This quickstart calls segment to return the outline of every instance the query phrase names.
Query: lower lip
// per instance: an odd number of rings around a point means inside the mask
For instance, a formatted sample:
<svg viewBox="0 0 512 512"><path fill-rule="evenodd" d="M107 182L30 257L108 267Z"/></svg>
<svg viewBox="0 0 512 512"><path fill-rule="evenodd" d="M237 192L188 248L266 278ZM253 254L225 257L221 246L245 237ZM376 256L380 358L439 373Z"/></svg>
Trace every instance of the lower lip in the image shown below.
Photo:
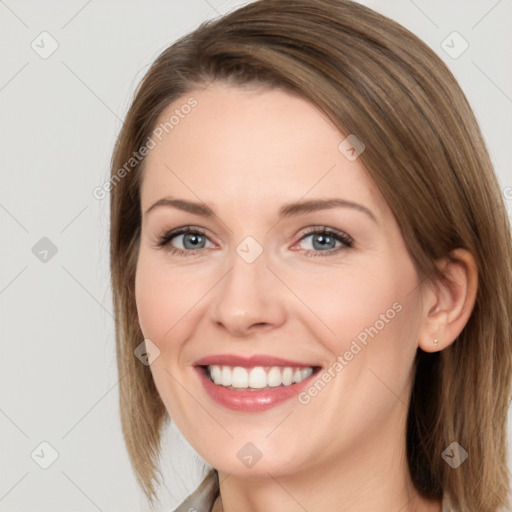
<svg viewBox="0 0 512 512"><path fill-rule="evenodd" d="M214 383L207 377L203 368L199 367L194 367L198 373L203 386L206 392L213 401L229 409L244 412L259 412L268 410L296 396L305 388L309 385L311 381L316 375L316 370L311 376L299 383L296 383L289 386L280 386L272 388L268 388L257 391L234 390Z"/></svg>

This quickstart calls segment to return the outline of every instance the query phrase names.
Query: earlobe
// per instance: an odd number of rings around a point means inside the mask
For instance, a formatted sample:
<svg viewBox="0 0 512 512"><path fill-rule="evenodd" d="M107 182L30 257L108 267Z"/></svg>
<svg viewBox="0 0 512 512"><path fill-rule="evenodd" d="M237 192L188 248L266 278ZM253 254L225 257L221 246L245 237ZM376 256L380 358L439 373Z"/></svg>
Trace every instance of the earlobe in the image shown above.
<svg viewBox="0 0 512 512"><path fill-rule="evenodd" d="M424 299L424 307L423 320L418 339L418 346L426 352L434 352L445 348L455 341L466 325L473 310L476 299L478 284L478 272L476 262L469 251L462 249L457 249L450 254L450 258L443 259L438 265L442 275L427 288Z"/></svg>

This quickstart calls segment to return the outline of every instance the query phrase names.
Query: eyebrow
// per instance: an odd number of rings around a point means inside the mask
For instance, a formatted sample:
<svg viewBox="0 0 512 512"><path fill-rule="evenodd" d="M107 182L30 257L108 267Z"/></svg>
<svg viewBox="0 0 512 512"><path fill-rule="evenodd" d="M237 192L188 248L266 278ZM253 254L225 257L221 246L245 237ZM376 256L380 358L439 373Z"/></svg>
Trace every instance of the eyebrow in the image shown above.
<svg viewBox="0 0 512 512"><path fill-rule="evenodd" d="M352 208L365 214L377 223L375 215L366 206L346 200L337 198L329 198L325 199L305 200L287 203L282 206L279 211L279 217L282 218L290 217L322 210L340 207ZM199 203L182 199L178 199L166 197L159 200L146 210L145 215L157 208L162 207L170 207L207 218L215 216L214 212L210 207L203 203Z"/></svg>

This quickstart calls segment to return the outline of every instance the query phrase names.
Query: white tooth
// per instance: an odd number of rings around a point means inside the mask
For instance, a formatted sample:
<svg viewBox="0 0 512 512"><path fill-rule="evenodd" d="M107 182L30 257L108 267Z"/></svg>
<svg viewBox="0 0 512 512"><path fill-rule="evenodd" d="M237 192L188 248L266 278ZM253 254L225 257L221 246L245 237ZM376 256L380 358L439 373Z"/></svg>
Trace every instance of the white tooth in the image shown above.
<svg viewBox="0 0 512 512"><path fill-rule="evenodd" d="M293 382L293 369L290 367L285 367L282 372L282 384L285 385L291 385Z"/></svg>
<svg viewBox="0 0 512 512"><path fill-rule="evenodd" d="M218 365L214 365L210 367L210 375L215 384L221 384L222 379L221 374L221 369Z"/></svg>
<svg viewBox="0 0 512 512"><path fill-rule="evenodd" d="M282 385L281 369L278 367L273 366L269 371L267 377L267 382L269 387L276 387Z"/></svg>
<svg viewBox="0 0 512 512"><path fill-rule="evenodd" d="M259 389L267 387L267 375L265 371L262 367L254 367L249 374L249 387Z"/></svg>
<svg viewBox="0 0 512 512"><path fill-rule="evenodd" d="M300 369L297 369L294 373L293 377L293 381L296 383L300 383L303 379L302 378L302 374Z"/></svg>
<svg viewBox="0 0 512 512"><path fill-rule="evenodd" d="M271 367L267 373L263 367L256 367L249 369L242 367L237 367L214 365L208 366L208 372L211 379L216 385L222 385L227 387L231 386L235 388L245 389L249 387L255 389L262 389L266 387L277 387L281 385L289 386L294 383L299 383L311 376L313 372L313 367L295 369L291 367Z"/></svg>
<svg viewBox="0 0 512 512"><path fill-rule="evenodd" d="M230 386L232 383L232 372L231 367L227 366L223 366L222 369L222 380L221 384L224 386Z"/></svg>
<svg viewBox="0 0 512 512"><path fill-rule="evenodd" d="M313 372L313 369L309 367L307 368L305 368L301 369L302 380L304 380L311 376Z"/></svg>
<svg viewBox="0 0 512 512"><path fill-rule="evenodd" d="M249 375L246 369L242 367L234 367L232 371L232 383L231 385L235 388L247 388L248 386Z"/></svg>

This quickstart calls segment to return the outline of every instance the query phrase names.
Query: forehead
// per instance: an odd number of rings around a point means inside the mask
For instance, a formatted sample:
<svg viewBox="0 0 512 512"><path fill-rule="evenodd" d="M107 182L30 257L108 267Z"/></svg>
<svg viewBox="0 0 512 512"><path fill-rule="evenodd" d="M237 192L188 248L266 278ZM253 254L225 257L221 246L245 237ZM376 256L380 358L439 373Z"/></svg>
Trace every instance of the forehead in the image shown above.
<svg viewBox="0 0 512 512"><path fill-rule="evenodd" d="M142 187L143 208L166 193L184 196L197 201L197 196L204 200L211 199L211 203L230 202L262 203L272 201L296 200L305 196L313 198L337 195L349 200L357 200L372 204L377 210L383 206L383 198L358 159L350 161L340 149L340 144L346 138L317 107L297 95L278 89L242 88L214 83L204 90L195 91L174 101L160 115L156 128L160 128L160 138L153 137L156 144L146 157Z"/></svg>

